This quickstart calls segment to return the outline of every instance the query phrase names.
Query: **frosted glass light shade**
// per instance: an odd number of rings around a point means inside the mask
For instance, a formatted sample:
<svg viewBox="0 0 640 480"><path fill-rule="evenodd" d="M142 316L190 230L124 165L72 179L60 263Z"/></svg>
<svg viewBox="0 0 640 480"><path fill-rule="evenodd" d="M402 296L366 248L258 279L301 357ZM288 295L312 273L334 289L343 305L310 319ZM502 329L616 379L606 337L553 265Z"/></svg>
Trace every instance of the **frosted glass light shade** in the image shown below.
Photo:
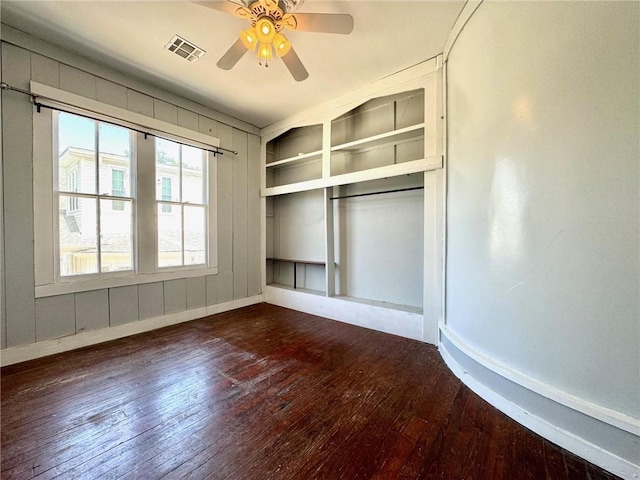
<svg viewBox="0 0 640 480"><path fill-rule="evenodd" d="M268 61L273 59L272 45L269 43L261 43L258 50L258 59Z"/></svg>
<svg viewBox="0 0 640 480"><path fill-rule="evenodd" d="M274 36L273 43L276 53L277 57L282 57L289 52L291 48L291 44L288 40L283 34L278 33Z"/></svg>
<svg viewBox="0 0 640 480"><path fill-rule="evenodd" d="M240 32L240 39L247 50L251 51L255 50L257 43L257 37L253 28L249 28Z"/></svg>
<svg viewBox="0 0 640 480"><path fill-rule="evenodd" d="M264 17L256 22L254 29L258 39L262 43L271 43L276 35L276 31L275 27L269 18Z"/></svg>

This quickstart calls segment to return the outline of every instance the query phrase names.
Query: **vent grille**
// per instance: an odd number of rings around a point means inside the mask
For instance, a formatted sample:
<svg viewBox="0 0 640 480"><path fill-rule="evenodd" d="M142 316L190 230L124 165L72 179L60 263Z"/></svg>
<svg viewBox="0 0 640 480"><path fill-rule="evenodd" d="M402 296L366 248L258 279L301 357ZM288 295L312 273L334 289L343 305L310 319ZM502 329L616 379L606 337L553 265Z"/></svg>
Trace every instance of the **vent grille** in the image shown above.
<svg viewBox="0 0 640 480"><path fill-rule="evenodd" d="M177 35L176 34L164 48L191 62L198 61L206 52L192 43Z"/></svg>

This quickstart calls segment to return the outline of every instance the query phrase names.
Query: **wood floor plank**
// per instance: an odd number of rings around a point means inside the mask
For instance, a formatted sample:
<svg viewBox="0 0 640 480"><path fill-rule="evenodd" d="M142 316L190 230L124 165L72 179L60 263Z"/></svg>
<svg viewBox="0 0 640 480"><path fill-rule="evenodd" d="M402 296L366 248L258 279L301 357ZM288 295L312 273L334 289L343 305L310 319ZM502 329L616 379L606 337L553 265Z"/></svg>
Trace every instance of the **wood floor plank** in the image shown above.
<svg viewBox="0 0 640 480"><path fill-rule="evenodd" d="M609 479L616 478L533 434L487 404L453 376L433 346L270 305L262 304L1 369L0 477L4 479L184 479L297 480L457 478L474 479Z"/></svg>

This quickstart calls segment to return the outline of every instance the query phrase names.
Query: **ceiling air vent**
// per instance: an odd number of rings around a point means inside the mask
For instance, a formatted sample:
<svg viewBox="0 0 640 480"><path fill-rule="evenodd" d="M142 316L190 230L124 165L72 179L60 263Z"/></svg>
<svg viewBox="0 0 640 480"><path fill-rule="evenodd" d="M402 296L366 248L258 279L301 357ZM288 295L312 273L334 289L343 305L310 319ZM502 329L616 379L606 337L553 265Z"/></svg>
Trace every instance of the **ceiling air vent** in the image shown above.
<svg viewBox="0 0 640 480"><path fill-rule="evenodd" d="M201 58L206 52L192 43L177 35L176 34L164 48L191 62L193 62Z"/></svg>

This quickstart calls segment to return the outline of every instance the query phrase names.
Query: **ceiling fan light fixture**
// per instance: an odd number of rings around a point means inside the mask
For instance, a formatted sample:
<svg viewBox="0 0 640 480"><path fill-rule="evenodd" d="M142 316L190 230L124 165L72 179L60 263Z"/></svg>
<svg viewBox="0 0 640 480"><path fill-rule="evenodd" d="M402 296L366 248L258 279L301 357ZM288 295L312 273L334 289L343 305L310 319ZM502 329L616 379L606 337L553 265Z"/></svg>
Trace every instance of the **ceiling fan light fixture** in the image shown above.
<svg viewBox="0 0 640 480"><path fill-rule="evenodd" d="M282 33L278 33L274 36L273 43L277 57L282 57L288 53L291 48L291 43Z"/></svg>
<svg viewBox="0 0 640 480"><path fill-rule="evenodd" d="M271 43L260 43L258 50L258 55L260 65L264 63L265 67L268 67L268 61L273 60L273 51Z"/></svg>
<svg viewBox="0 0 640 480"><path fill-rule="evenodd" d="M245 47L249 51L254 51L256 47L257 43L257 37L253 28L249 28L240 32L240 39Z"/></svg>
<svg viewBox="0 0 640 480"><path fill-rule="evenodd" d="M288 39L281 33L283 29L322 33L349 34L353 31L353 17L348 14L312 13L291 14L302 4L303 0L227 0L237 7L222 8L218 6L206 5L214 9L222 10L229 14L232 9L235 16L246 19L252 27L240 32L239 38L218 61L217 66L222 69L228 70L232 69L247 51L255 51L261 65L268 67L268 62L276 56L280 58L295 80L299 82L308 78L309 74ZM216 4L225 2L195 2Z"/></svg>
<svg viewBox="0 0 640 480"><path fill-rule="evenodd" d="M262 17L257 21L254 29L258 39L262 43L271 43L276 35L276 30L274 25L271 20L267 17Z"/></svg>

